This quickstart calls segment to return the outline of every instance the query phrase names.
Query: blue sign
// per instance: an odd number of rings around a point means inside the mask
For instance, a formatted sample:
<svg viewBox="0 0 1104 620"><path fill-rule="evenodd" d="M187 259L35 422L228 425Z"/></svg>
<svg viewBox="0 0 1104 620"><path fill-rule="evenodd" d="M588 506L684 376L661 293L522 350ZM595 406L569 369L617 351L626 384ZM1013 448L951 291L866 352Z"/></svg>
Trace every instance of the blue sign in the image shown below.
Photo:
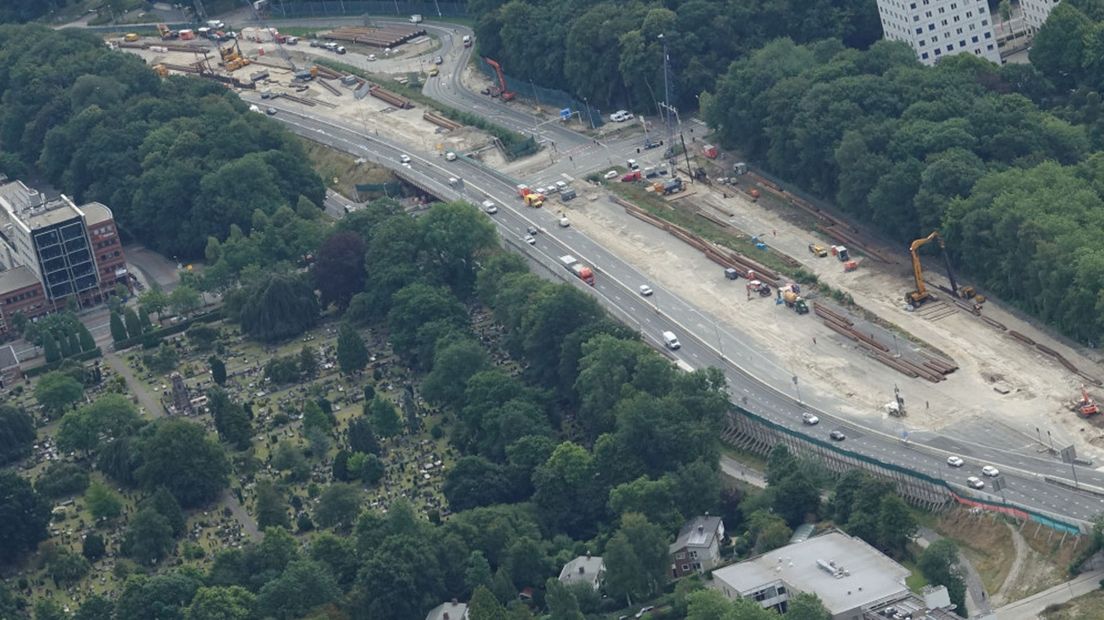
<svg viewBox="0 0 1104 620"><path fill-rule="evenodd" d="M569 108L564 108L560 110L560 114L561 120L566 121L570 118L572 114L572 110Z"/></svg>

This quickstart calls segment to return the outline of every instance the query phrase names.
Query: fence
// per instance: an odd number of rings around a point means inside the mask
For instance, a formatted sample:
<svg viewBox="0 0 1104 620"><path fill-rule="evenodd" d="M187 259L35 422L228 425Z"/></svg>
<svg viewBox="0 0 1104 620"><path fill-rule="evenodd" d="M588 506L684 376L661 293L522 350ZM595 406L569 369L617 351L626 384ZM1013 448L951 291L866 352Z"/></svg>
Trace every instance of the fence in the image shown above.
<svg viewBox="0 0 1104 620"><path fill-rule="evenodd" d="M392 15L404 17L417 14L427 17L467 17L467 2L402 0L316 0L299 2L291 0L273 0L270 4L268 12L271 18L325 17L329 16Z"/></svg>
<svg viewBox="0 0 1104 620"><path fill-rule="evenodd" d="M1089 533L1092 524L1008 503L961 496L945 480L844 449L829 442L807 436L736 406L735 411L729 415L726 439L744 449L764 454L780 443L787 446L792 452L821 461L829 470L839 473L855 468L861 468L878 477L888 479L896 484L900 494L912 503L930 510L937 510L955 503L999 513L1023 520L1029 520L1061 532L1075 534Z"/></svg>
<svg viewBox="0 0 1104 620"><path fill-rule="evenodd" d="M602 111L594 106L589 106L588 101L580 101L571 94L561 90L538 86L531 80L526 80L512 76L504 71L508 89L515 93L518 98L528 100L555 113L566 108L578 113L580 122L597 128L603 125ZM478 59L478 68L491 80L497 84L497 77L495 72L482 57Z"/></svg>

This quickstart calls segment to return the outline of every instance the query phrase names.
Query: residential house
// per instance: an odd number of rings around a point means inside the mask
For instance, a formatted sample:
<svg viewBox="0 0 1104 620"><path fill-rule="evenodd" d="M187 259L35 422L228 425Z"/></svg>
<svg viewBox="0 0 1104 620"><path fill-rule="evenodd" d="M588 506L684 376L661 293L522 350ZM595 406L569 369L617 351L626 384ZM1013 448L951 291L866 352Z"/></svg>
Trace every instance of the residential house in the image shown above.
<svg viewBox="0 0 1104 620"><path fill-rule="evenodd" d="M559 581L565 584L586 583L594 590L600 589L605 575L605 566L602 557L588 555L578 556L564 565L559 576Z"/></svg>
<svg viewBox="0 0 1104 620"><path fill-rule="evenodd" d="M720 517L706 515L696 517L685 523L681 529L675 542L670 545L669 550L672 562L671 576L676 579L694 573L702 573L711 570L720 564L720 548L725 536L724 526Z"/></svg>

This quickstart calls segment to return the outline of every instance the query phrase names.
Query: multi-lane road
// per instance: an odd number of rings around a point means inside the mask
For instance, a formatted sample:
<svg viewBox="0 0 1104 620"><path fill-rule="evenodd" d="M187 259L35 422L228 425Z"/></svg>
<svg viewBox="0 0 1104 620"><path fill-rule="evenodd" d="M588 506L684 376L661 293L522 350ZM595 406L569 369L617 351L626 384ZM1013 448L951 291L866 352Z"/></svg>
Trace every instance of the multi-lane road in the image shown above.
<svg viewBox="0 0 1104 620"><path fill-rule="evenodd" d="M491 217L508 245L546 269L545 274L563 278L596 295L600 302L623 321L638 328L647 340L660 347L660 333L673 330L684 344L675 356L689 368L718 367L725 371L734 403L792 429L826 441L831 430L841 429L847 436L840 447L951 482L960 494L999 500L990 483L982 492L965 488L965 477L979 474L983 463L1000 467L1006 486L1002 496L1009 502L1069 520L1088 522L1104 510L1104 475L1080 466L1076 473L1078 485L1098 492L1071 489L1046 478L1073 483L1071 466L1022 451L1008 451L925 432L904 437L898 421L864 422L863 426L833 413L841 403L837 397L805 389L797 401L793 372L768 352L756 351L748 334L694 307L675 292L663 288L574 228L559 228L554 199L543 210L523 207L515 192L515 179L463 158L449 163L439 156L364 133L354 125L313 117L307 111L278 100L265 103L279 109L276 118L304 137L394 169L400 175L442 199L463 199L478 204L489 197L500 209ZM593 171L632 152L639 139L629 139L609 144L595 144L592 138L534 116L519 107L466 90L458 73L467 63L473 50L458 46L460 36L471 32L456 25L425 25L443 43L441 77L428 81L424 93L450 106L475 113L506 127L555 143L561 158L542 170L538 183ZM596 269L597 278L592 290L559 266L559 257L570 253ZM802 425L801 412L815 412L822 421L816 426ZM522 241L529 225L542 229L532 246ZM967 460L963 468L951 468L945 461L952 452ZM656 293L647 299L638 294L640 284L648 284ZM413 158L409 167L399 163L402 153ZM463 178L461 187L449 185L449 177ZM255 94L247 93L242 97L260 104ZM566 164L562 155L568 151L576 154Z"/></svg>

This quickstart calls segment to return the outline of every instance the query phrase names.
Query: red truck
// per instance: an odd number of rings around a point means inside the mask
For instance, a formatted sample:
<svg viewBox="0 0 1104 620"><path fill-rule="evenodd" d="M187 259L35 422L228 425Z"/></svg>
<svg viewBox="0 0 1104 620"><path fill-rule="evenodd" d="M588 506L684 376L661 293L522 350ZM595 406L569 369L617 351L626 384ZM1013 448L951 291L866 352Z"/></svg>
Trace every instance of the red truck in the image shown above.
<svg viewBox="0 0 1104 620"><path fill-rule="evenodd" d="M591 268L581 263L573 256L566 255L559 258L562 264L579 278L591 286L595 286L595 280L593 272Z"/></svg>

